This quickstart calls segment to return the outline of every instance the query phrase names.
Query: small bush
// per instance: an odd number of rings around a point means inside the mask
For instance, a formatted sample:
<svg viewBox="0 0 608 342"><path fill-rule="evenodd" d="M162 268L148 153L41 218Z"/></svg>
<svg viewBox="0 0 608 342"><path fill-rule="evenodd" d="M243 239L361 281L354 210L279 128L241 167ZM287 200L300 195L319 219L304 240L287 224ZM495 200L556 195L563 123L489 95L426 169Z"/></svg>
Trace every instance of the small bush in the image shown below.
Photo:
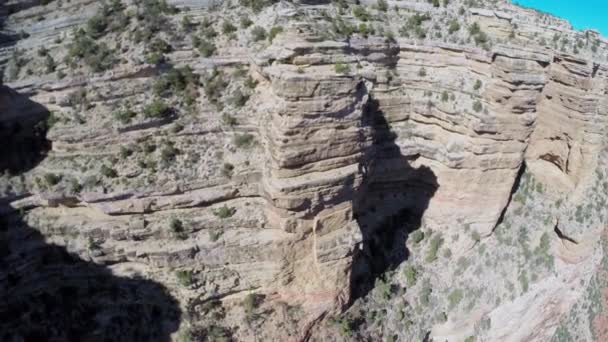
<svg viewBox="0 0 608 342"><path fill-rule="evenodd" d="M246 133L244 134L237 134L234 138L234 143L237 148L244 147L249 147L253 144L254 140L254 136L251 134Z"/></svg>
<svg viewBox="0 0 608 342"><path fill-rule="evenodd" d="M232 207L229 207L225 205L213 211L213 213L216 216L222 219L232 217L236 212L236 208Z"/></svg>
<svg viewBox="0 0 608 342"><path fill-rule="evenodd" d="M133 155L133 151L131 148L124 146L122 146L121 145L119 154L122 159L125 159Z"/></svg>
<svg viewBox="0 0 608 342"><path fill-rule="evenodd" d="M229 163L224 163L222 170L222 174L227 177L230 178L231 178L235 167L234 166L233 164Z"/></svg>
<svg viewBox="0 0 608 342"><path fill-rule="evenodd" d="M171 113L171 107L161 100L157 99L151 103L146 106L143 111L145 117L150 118L161 118L167 116Z"/></svg>
<svg viewBox="0 0 608 342"><path fill-rule="evenodd" d="M352 10L353 15L358 19L362 21L367 21L370 19L370 15L369 14L365 9L364 7L359 5L355 5Z"/></svg>
<svg viewBox="0 0 608 342"><path fill-rule="evenodd" d="M457 19L452 19L448 27L448 33L451 34L452 34L460 30L460 25Z"/></svg>
<svg viewBox="0 0 608 342"><path fill-rule="evenodd" d="M475 101L473 105L473 110L476 112L481 112L483 108L483 106L480 101Z"/></svg>
<svg viewBox="0 0 608 342"><path fill-rule="evenodd" d="M419 69L418 76L422 77L425 77L427 74L426 69L423 67L422 67Z"/></svg>
<svg viewBox="0 0 608 342"><path fill-rule="evenodd" d="M476 242L480 242L481 238L480 234L476 231L473 231L471 235L471 238Z"/></svg>
<svg viewBox="0 0 608 342"><path fill-rule="evenodd" d="M116 171L112 168L104 164L104 165L101 166L100 171L101 175L107 178L116 178L118 175Z"/></svg>
<svg viewBox="0 0 608 342"><path fill-rule="evenodd" d="M178 233L183 232L184 228L182 221L176 218L172 218L170 222L170 228L174 233Z"/></svg>
<svg viewBox="0 0 608 342"><path fill-rule="evenodd" d="M475 84L474 85L473 89L477 91L478 90L482 87L482 82L480 80L476 80Z"/></svg>
<svg viewBox="0 0 608 342"><path fill-rule="evenodd" d="M386 0L378 0L377 2L377 6L378 10L385 12L388 10L388 2L387 4Z"/></svg>
<svg viewBox="0 0 608 342"><path fill-rule="evenodd" d="M455 289L448 295L449 307L451 309L455 308L461 301L464 297L464 293L462 289Z"/></svg>
<svg viewBox="0 0 608 342"><path fill-rule="evenodd" d="M191 270L179 270L175 272L178 281L182 286L187 287L191 286L194 282L193 273Z"/></svg>
<svg viewBox="0 0 608 342"><path fill-rule="evenodd" d="M273 4L278 2L278 0L239 0L239 4L251 8L254 12L258 12L267 7Z"/></svg>
<svg viewBox="0 0 608 342"><path fill-rule="evenodd" d="M247 315L250 316L260 304L263 297L259 295L253 293L249 293L244 299L242 303L242 305Z"/></svg>
<svg viewBox="0 0 608 342"><path fill-rule="evenodd" d="M62 180L62 176L61 175L57 175L53 173L47 173L44 175L44 179L46 183L50 186L52 186L56 185Z"/></svg>
<svg viewBox="0 0 608 342"><path fill-rule="evenodd" d="M211 103L217 103L219 99L222 95L222 93L227 86L228 86L228 82L225 81L223 77L223 73L214 68L213 74L207 80L205 86L205 92L207 97Z"/></svg>
<svg viewBox="0 0 608 342"><path fill-rule="evenodd" d="M168 143L163 146L163 147L160 152L160 155L161 161L165 166L169 164L170 162L174 161L176 157L179 153L179 150L175 148L173 144L172 143Z"/></svg>
<svg viewBox="0 0 608 342"><path fill-rule="evenodd" d="M214 43L208 40L204 39L199 39L194 42L194 45L198 50L201 54L204 57L208 57L212 56L215 52L216 51L216 47Z"/></svg>
<svg viewBox="0 0 608 342"><path fill-rule="evenodd" d="M258 82L255 80L250 76L248 76L244 83L245 86L251 89L253 89L257 87Z"/></svg>
<svg viewBox="0 0 608 342"><path fill-rule="evenodd" d="M243 107L249 99L249 95L245 94L241 91L239 89L235 90L232 97L229 101L236 107Z"/></svg>
<svg viewBox="0 0 608 342"><path fill-rule="evenodd" d="M438 251L441 246L443 242L443 238L438 234L433 237L433 238L430 243L430 246L425 260L428 262L432 262L436 260Z"/></svg>
<svg viewBox="0 0 608 342"><path fill-rule="evenodd" d="M222 115L222 121L226 124L230 126L234 126L238 123L237 119L233 116L225 113L225 114Z"/></svg>
<svg viewBox="0 0 608 342"><path fill-rule="evenodd" d="M250 18L246 16L242 16L240 19L240 25L242 28L246 28L250 27L253 23L253 22Z"/></svg>
<svg viewBox="0 0 608 342"><path fill-rule="evenodd" d="M209 231L209 237L211 242L215 242L219 240L219 238L223 235L223 231L219 229L213 229Z"/></svg>
<svg viewBox="0 0 608 342"><path fill-rule="evenodd" d="M423 306L428 306L430 302L430 296L432 292L430 281L428 279L424 279L420 294L420 304Z"/></svg>
<svg viewBox="0 0 608 342"><path fill-rule="evenodd" d="M255 42L263 40L265 40L267 36L266 30L263 28L259 26L255 26L251 31L253 41Z"/></svg>
<svg viewBox="0 0 608 342"><path fill-rule="evenodd" d="M424 238L424 232L420 230L416 230L410 235L414 243L417 244L421 242Z"/></svg>
<svg viewBox="0 0 608 342"><path fill-rule="evenodd" d="M284 30L283 27L279 26L275 26L270 29L268 36L269 41L272 42L276 36Z"/></svg>
<svg viewBox="0 0 608 342"><path fill-rule="evenodd" d="M237 28L230 22L225 20L222 24L222 32L225 34L229 34L237 31Z"/></svg>
<svg viewBox="0 0 608 342"><path fill-rule="evenodd" d="M339 62L334 65L335 72L339 74L348 74L350 71L350 67L348 64L342 63Z"/></svg>
<svg viewBox="0 0 608 342"><path fill-rule="evenodd" d="M125 124L129 123L136 115L135 111L129 110L119 110L121 111L114 112L113 117L120 122L120 123Z"/></svg>
<svg viewBox="0 0 608 342"><path fill-rule="evenodd" d="M449 95L445 90L443 93L442 91L441 100L443 102L447 102L449 99Z"/></svg>
<svg viewBox="0 0 608 342"><path fill-rule="evenodd" d="M406 266L406 267L404 271L404 275L406 280L406 286L410 287L414 286L417 280L417 273L418 273L415 267L410 265Z"/></svg>

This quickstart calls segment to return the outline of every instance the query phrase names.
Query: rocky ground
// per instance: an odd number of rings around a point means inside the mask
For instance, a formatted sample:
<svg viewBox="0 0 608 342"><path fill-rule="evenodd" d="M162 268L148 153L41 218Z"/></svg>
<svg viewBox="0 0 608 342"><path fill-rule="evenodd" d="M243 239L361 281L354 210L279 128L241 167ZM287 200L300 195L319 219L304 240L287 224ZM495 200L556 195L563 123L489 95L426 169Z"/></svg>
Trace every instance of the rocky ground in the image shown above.
<svg viewBox="0 0 608 342"><path fill-rule="evenodd" d="M607 151L604 137L608 110L608 41L593 31L576 31L561 19L500 0L317 2L151 0L113 1L63 0L29 1L9 0L0 5L0 67L3 72L0 107L2 222L0 287L5 305L0 306L2 340L56 340L329 341L603 341L607 335L606 260Z"/></svg>

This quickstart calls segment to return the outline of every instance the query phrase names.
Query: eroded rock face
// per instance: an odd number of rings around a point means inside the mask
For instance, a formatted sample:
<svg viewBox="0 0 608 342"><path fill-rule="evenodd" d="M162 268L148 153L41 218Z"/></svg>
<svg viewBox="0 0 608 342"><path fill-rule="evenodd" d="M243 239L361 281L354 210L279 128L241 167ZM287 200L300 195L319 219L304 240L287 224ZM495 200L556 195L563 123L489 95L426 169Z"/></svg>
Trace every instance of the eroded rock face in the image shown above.
<svg viewBox="0 0 608 342"><path fill-rule="evenodd" d="M538 285L528 292L528 274L513 270L529 261L505 265L500 283L526 276L526 288L501 303L504 288L478 296L493 304L474 305L465 312L451 301L443 313L447 322L436 322L437 312L420 308L405 329L390 319L379 330L366 323L349 339L394 336L408 341L426 333L447 340L463 340L474 333L487 340L548 340L562 318L583 295L584 286L560 299L561 291L578 283L588 284L590 276L570 265L590 270L600 263L602 248L594 244L603 213L584 224L570 219L576 207L585 206L589 188L602 182L595 170L603 166L605 117L608 112L608 67L605 63L606 40L591 32L576 32L563 21L500 2L471 9L454 0L444 10L423 2L399 1L388 12L365 7L372 17L364 20L350 8L329 4L275 4L258 12L224 3L212 10L205 2L170 1L182 11L158 9L162 27L153 33L173 48L161 51L168 63L151 64L154 42L141 37L150 3L132 2L108 13L125 13L124 30L103 31L100 38L117 58L105 72L94 72L97 60L72 59L74 30L95 15L99 4L87 0L40 5L10 2L4 31L14 35L0 49L6 84L0 102L4 120L40 120L43 106L52 112L46 137L53 144L45 159L31 161L36 167L3 178L4 191L11 200L10 207L22 211L24 223L69 252L122 276L140 275L166 286L180 304L183 315L180 333L202 340L230 332L238 340L340 339L322 322L355 304L346 313L378 309L372 299L385 282L408 290L403 303L385 302L383 312L403 304L413 308L416 285L402 279L401 270L412 265L430 272L436 296L421 288L439 309L445 307L454 262L437 259L438 248L447 248L451 259L469 258L482 241L507 259L519 255L497 242L495 231L506 221L525 226L521 211L540 212L538 229L530 233L532 242L541 241L540 258L563 258L531 282ZM564 201L563 207L540 204L528 209L516 196L522 193L522 173L532 189L543 188L544 202ZM249 16L273 36L257 39L251 26L235 27L240 16ZM434 234L427 249L408 237L414 229ZM555 229L577 244L559 247ZM492 275L479 271L478 282L492 288ZM556 44L574 44L577 39L587 43L562 52ZM25 107L15 101L16 93L31 95ZM26 244L27 236L11 235L11 244ZM478 325L489 319L495 325L480 332ZM205 57L210 47L199 41L213 41L213 55ZM541 312L554 301L550 318ZM428 11L429 19L411 19Z"/></svg>

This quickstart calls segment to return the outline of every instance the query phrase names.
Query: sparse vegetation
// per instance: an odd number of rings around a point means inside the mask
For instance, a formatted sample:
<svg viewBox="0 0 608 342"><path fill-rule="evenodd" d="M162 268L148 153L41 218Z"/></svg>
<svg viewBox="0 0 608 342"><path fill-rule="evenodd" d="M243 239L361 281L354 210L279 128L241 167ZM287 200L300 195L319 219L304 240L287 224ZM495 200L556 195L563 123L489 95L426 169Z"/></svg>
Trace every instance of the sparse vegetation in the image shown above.
<svg viewBox="0 0 608 342"><path fill-rule="evenodd" d="M179 270L175 272L175 273L179 283L184 287L188 287L194 284L194 280L193 273L191 270Z"/></svg>
<svg viewBox="0 0 608 342"><path fill-rule="evenodd" d="M219 218L223 219L226 218L232 217L236 212L236 208L232 207L228 207L227 205L223 205L223 206L213 211L213 214Z"/></svg>
<svg viewBox="0 0 608 342"><path fill-rule="evenodd" d="M417 280L418 271L417 270L414 266L410 265L408 265L404 270L404 274L406 281L406 286L410 287L414 286Z"/></svg>
<svg viewBox="0 0 608 342"><path fill-rule="evenodd" d="M476 112L481 112L483 110L483 106L481 102L479 101L475 101L473 105L473 110Z"/></svg>
<svg viewBox="0 0 608 342"><path fill-rule="evenodd" d="M443 243L443 239L439 233L436 233L431 240L428 252L425 258L426 262L432 262L436 260L437 258L437 254L439 249Z"/></svg>
<svg viewBox="0 0 608 342"><path fill-rule="evenodd" d="M284 31L283 27L279 26L275 26L271 28L268 34L268 38L270 42L272 42L276 36L282 32Z"/></svg>
<svg viewBox="0 0 608 342"><path fill-rule="evenodd" d="M334 65L335 72L339 74L348 74L350 71L350 66L347 64L339 62Z"/></svg>
<svg viewBox="0 0 608 342"><path fill-rule="evenodd" d="M168 116L172 112L172 108L163 101L159 99L156 99L145 107L144 106L143 112L145 117L150 118L160 118Z"/></svg>
<svg viewBox="0 0 608 342"><path fill-rule="evenodd" d="M234 140L234 145L238 148L244 147L242 148L244 148L252 146L254 142L254 137L252 134L246 133L244 134L239 134L235 135Z"/></svg>
<svg viewBox="0 0 608 342"><path fill-rule="evenodd" d="M252 38L254 42L265 40L267 36L266 30L263 28L259 26L255 26L251 31Z"/></svg>

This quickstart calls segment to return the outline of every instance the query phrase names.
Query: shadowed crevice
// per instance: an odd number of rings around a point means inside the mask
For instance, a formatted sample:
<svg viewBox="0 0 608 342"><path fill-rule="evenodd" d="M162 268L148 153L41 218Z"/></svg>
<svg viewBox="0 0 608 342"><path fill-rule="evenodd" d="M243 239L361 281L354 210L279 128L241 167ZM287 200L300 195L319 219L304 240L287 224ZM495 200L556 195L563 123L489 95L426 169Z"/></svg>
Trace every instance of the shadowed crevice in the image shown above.
<svg viewBox="0 0 608 342"><path fill-rule="evenodd" d="M85 260L69 251L64 247L47 242L48 237L40 233L47 223L41 222L29 225L26 211L14 209L10 202L27 195L27 188L0 198L0 341L171 341L170 335L177 330L182 316L179 304L162 284L140 277L124 277L113 275L111 268ZM49 113L44 107L4 86L0 87L0 140L0 167L14 176L21 176L43 160L50 146L46 138L46 121Z"/></svg>
<svg viewBox="0 0 608 342"><path fill-rule="evenodd" d="M397 135L392 130L378 102L370 96L364 112L363 126L371 126L373 145L367 151L361 161L364 176L363 185L353 201L353 213L361 230L362 242L355 252L351 275L351 302L366 295L372 290L377 279L390 270L394 270L409 257L409 251L405 245L410 233L420 228L422 217L438 187L437 178L431 169L425 166L415 168L410 165L417 156L412 157L404 156L396 143Z"/></svg>

